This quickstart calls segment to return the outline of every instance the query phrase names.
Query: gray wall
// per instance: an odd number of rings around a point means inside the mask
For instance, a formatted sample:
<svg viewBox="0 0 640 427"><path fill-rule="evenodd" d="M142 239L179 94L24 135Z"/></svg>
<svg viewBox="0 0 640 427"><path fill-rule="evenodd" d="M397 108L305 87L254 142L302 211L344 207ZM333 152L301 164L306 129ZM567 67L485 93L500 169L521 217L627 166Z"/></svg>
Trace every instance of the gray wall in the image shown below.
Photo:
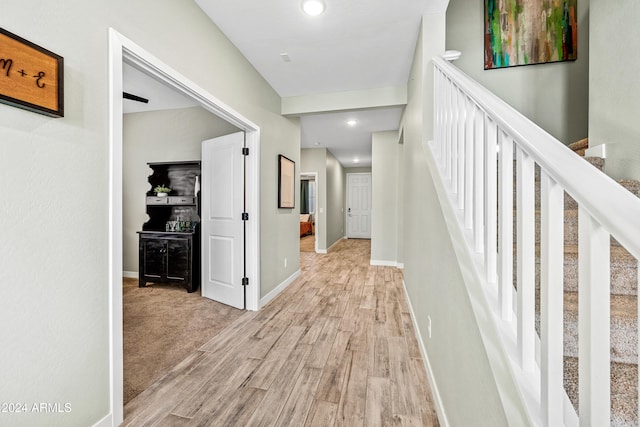
<svg viewBox="0 0 640 427"><path fill-rule="evenodd" d="M326 178L327 182L326 191L326 198L327 202L326 209L327 217L326 215L327 229L326 227L327 248L329 248L334 244L345 236L345 211L344 213L345 200L346 177L342 164L335 158L331 152L327 150L326 163Z"/></svg>
<svg viewBox="0 0 640 427"><path fill-rule="evenodd" d="M399 168L405 188L402 218L404 225L402 241L404 264L404 279L421 337L424 343L439 395L451 426L488 426L527 425L522 418L507 419L484 343L480 334L466 288L423 150L421 142L430 140L433 136L433 72L429 58L444 53L445 15L434 14L423 16L422 33L417 46L409 83L409 100L402 119L403 139L402 157ZM512 402L508 402L510 413L521 414L522 409ZM428 337L429 316L432 321L432 336Z"/></svg>
<svg viewBox="0 0 640 427"><path fill-rule="evenodd" d="M4 345L0 357L0 402L70 402L73 411L66 413L2 414L2 423L16 427L42 425L91 426L109 414L109 336L110 318L109 295L109 121L108 30L111 26L260 127L261 131L261 181L260 238L262 252L261 273L261 294L272 290L299 268L298 216L278 214L277 203L277 153L299 162L299 121L280 116L280 97L194 3L174 0L102 1L62 0L54 2L38 0L27 5L20 0L3 0L1 13L7 18L2 27L64 57L65 75L64 88L65 118L52 118L0 104L0 185L3 195L0 216L3 243L0 248L0 289L0 333ZM289 258L288 270L275 261L285 253Z"/></svg>
<svg viewBox="0 0 640 427"><path fill-rule="evenodd" d="M123 124L123 269L128 272L138 272L138 232L149 218L146 214L145 195L151 188L147 178L153 171L147 166L148 162L195 160L201 160L201 144L204 140L236 132L237 128L200 107L183 109L158 111L124 115Z"/></svg>
<svg viewBox="0 0 640 427"><path fill-rule="evenodd" d="M562 142L568 144L588 136L589 94L589 0L578 0L578 57L577 61L524 66L493 70L484 70L484 2L475 0L450 0L447 11L446 34L446 49L462 51L462 56L454 64ZM613 27L606 37L602 37L602 42L611 45L609 35L617 33ZM615 9L622 15L627 13L626 8L616 5ZM625 0L631 5L634 0ZM624 40L635 40L625 36Z"/></svg>
<svg viewBox="0 0 640 427"><path fill-rule="evenodd" d="M608 175L620 179L640 179L640 121L638 117L640 110L640 80L638 76L640 69L640 59L635 57L640 39L640 3L636 0L625 0L617 1L614 8L611 3L603 0L591 0L590 66L589 127L589 137L590 147L607 143L607 157L605 163L605 170Z"/></svg>
<svg viewBox="0 0 640 427"><path fill-rule="evenodd" d="M398 141L398 133L395 131L374 133L372 137L372 210L371 245L371 258L372 262L393 264L397 262L398 232L397 226L398 222L398 164L400 148Z"/></svg>

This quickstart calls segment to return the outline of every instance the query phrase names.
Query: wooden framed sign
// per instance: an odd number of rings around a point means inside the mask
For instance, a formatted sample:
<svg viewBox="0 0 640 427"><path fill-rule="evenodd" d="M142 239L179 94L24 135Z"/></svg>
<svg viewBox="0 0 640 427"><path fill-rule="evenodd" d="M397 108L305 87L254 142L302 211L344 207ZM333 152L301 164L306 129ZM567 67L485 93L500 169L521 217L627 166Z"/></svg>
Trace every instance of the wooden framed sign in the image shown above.
<svg viewBox="0 0 640 427"><path fill-rule="evenodd" d="M1 28L0 29L0 102L42 114L54 117L64 117L63 70L63 57L49 51Z"/></svg>

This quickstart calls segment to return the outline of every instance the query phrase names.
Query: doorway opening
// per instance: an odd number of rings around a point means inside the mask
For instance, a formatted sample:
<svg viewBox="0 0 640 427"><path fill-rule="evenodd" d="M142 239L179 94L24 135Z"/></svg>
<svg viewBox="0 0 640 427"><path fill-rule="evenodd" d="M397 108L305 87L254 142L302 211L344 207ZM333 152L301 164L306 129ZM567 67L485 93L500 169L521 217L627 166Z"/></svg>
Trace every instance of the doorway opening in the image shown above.
<svg viewBox="0 0 640 427"><path fill-rule="evenodd" d="M215 97L115 30L109 28L109 103L110 107L109 126L109 172L110 178L109 195L109 283L110 329L109 333L110 385L110 413L100 425L121 425L124 416L123 403L122 287L123 267L122 257L123 203L122 199L123 169L123 112L122 104L123 82L123 62L130 65L191 98L203 108L240 129L246 133L246 145L252 154L246 161L246 208L253 220L246 224L247 277L251 278L246 290L247 296L246 309L258 311L260 291L259 205L259 163L260 131L259 127L223 103Z"/></svg>
<svg viewBox="0 0 640 427"><path fill-rule="evenodd" d="M317 221L318 191L318 176L317 172L300 172L300 179L300 248L301 252L318 252L318 242L317 235L319 232L319 221Z"/></svg>

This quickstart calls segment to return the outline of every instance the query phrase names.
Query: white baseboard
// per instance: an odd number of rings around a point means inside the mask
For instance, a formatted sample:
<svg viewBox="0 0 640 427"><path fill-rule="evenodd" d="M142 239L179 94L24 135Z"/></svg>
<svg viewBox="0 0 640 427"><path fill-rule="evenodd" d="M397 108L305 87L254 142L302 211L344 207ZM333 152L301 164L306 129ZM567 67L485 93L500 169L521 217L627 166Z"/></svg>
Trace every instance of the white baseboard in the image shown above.
<svg viewBox="0 0 640 427"><path fill-rule="evenodd" d="M444 427L448 427L450 426L435 379L426 350L426 348L416 320L415 313L408 294L405 281L402 281L405 294L407 297L411 317L414 328L416 332L417 338L422 356L432 394L434 404L438 417L440 426Z"/></svg>
<svg viewBox="0 0 640 427"><path fill-rule="evenodd" d="M259 306L262 307L264 306L272 300L283 291L301 275L301 270L297 270L296 272L286 279L274 289L262 298L261 298Z"/></svg>
<svg viewBox="0 0 640 427"><path fill-rule="evenodd" d="M113 418L111 413L107 415L102 419L93 425L93 427L115 427L113 422Z"/></svg>
<svg viewBox="0 0 640 427"><path fill-rule="evenodd" d="M122 275L126 278L137 278L139 277L139 273L136 271L137 272L131 271L123 271Z"/></svg>
<svg viewBox="0 0 640 427"><path fill-rule="evenodd" d="M380 260L372 260L374 259L370 260L370 265L375 266L383 266L398 267L398 263L396 261Z"/></svg>
<svg viewBox="0 0 640 427"><path fill-rule="evenodd" d="M398 263L397 266L399 269L404 269L404 263Z"/></svg>
<svg viewBox="0 0 640 427"><path fill-rule="evenodd" d="M593 147L587 148L585 151L585 157L595 157L606 158L606 144L601 144Z"/></svg>
<svg viewBox="0 0 640 427"><path fill-rule="evenodd" d="M321 254L327 254L327 250L325 249L318 249L316 252L316 253Z"/></svg>

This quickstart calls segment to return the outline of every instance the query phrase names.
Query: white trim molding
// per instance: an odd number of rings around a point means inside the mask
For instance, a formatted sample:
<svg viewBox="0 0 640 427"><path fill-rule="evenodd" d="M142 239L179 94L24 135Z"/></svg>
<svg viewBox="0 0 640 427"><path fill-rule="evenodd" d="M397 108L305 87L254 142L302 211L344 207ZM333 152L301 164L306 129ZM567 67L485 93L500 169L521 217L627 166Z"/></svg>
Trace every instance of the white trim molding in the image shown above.
<svg viewBox="0 0 640 427"><path fill-rule="evenodd" d="M448 427L450 426L434 375L427 353L425 344L422 338L411 300L408 293L405 281L403 280L402 282L405 295L406 295L410 312L411 318L418 340L420 350L427 375L428 380L432 395L434 405L437 413L440 426L444 427Z"/></svg>
<svg viewBox="0 0 640 427"><path fill-rule="evenodd" d="M286 279L281 283L274 289L266 295L260 300L260 308L267 304L276 297L283 291L301 275L301 270L297 270L296 272Z"/></svg>
<svg viewBox="0 0 640 427"><path fill-rule="evenodd" d="M398 263L396 261L380 260L370 260L370 265L375 266L384 266L395 267L400 268Z"/></svg>
<svg viewBox="0 0 640 427"><path fill-rule="evenodd" d="M122 276L125 278L139 278L139 272L135 271L123 271Z"/></svg>

